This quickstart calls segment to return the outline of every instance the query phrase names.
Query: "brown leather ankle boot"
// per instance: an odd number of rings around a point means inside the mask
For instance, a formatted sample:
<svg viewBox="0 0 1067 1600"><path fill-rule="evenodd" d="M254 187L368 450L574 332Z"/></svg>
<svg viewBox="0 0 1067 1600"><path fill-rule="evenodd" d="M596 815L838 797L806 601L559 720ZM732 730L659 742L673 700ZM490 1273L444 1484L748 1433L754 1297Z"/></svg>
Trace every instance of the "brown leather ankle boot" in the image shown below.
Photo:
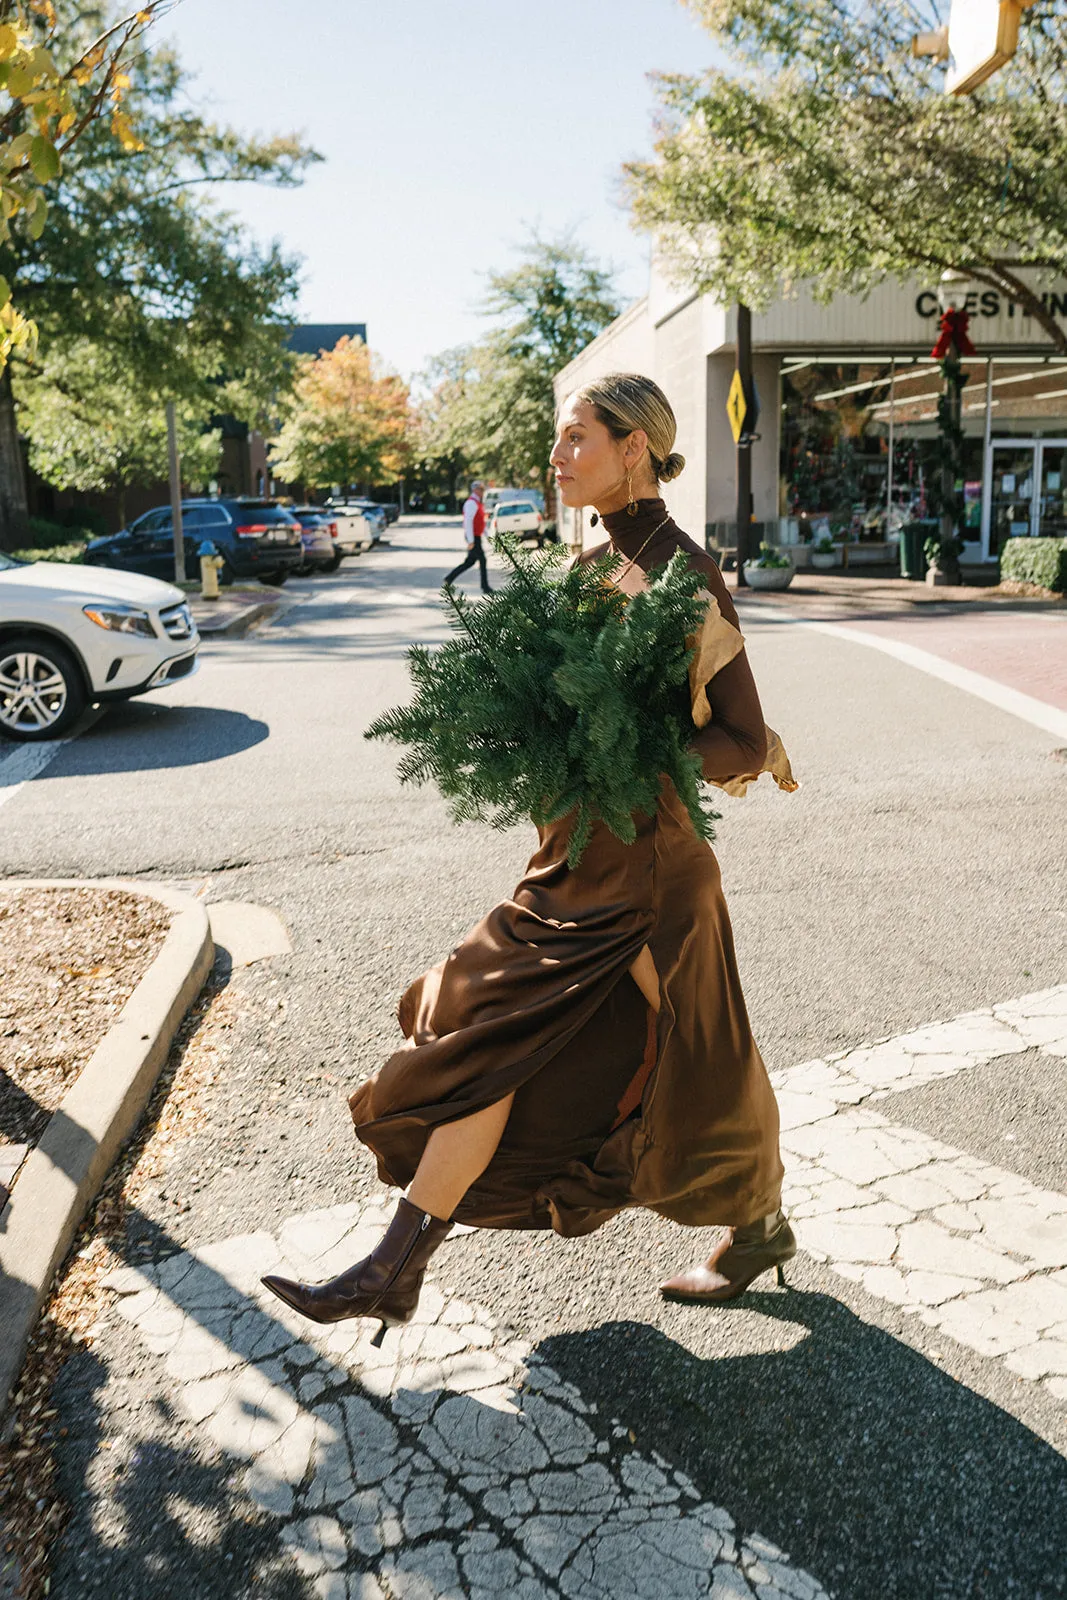
<svg viewBox="0 0 1067 1600"><path fill-rule="evenodd" d="M721 1243L707 1260L661 1284L660 1292L667 1300L703 1303L722 1303L736 1298L763 1272L776 1268L778 1283L785 1284L783 1265L795 1255L797 1246L795 1236L783 1212L779 1211L752 1224L734 1228L730 1236Z"/></svg>
<svg viewBox="0 0 1067 1600"><path fill-rule="evenodd" d="M318 1323L331 1323L354 1317L377 1317L382 1324L372 1343L380 1345L387 1326L409 1322L416 1310L428 1260L452 1230L452 1225L414 1207L403 1197L385 1234L371 1254L335 1278L316 1286L271 1275L262 1278L262 1283L288 1305Z"/></svg>

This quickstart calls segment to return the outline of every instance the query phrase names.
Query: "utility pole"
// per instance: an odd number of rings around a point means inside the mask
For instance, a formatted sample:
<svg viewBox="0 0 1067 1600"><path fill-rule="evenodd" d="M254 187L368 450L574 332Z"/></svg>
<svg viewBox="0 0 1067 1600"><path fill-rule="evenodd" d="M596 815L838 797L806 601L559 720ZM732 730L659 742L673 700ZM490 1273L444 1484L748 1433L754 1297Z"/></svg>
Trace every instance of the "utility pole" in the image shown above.
<svg viewBox="0 0 1067 1600"><path fill-rule="evenodd" d="M737 524L736 587L747 588L744 566L749 554L749 533L752 509L751 437L742 430L736 438L735 454L736 466L736 520ZM752 393L751 310L739 301L736 308L736 374L740 377L741 390L749 410Z"/></svg>
<svg viewBox="0 0 1067 1600"><path fill-rule="evenodd" d="M170 498L172 514L172 526L174 554L175 582L181 586L186 580L182 516L180 464L178 449L174 401L166 401L166 413L168 445Z"/></svg>

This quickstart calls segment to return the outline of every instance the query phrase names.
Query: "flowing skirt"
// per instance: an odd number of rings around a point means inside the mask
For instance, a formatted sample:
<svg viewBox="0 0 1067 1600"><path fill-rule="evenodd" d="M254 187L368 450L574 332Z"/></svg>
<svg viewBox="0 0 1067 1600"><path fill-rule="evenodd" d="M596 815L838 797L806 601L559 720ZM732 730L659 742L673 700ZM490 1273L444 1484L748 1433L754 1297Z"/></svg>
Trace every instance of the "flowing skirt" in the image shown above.
<svg viewBox="0 0 1067 1600"><path fill-rule="evenodd" d="M776 1102L750 1029L716 857L696 833L671 784L665 783L656 816L639 818L637 841L626 846L600 825L576 870L567 867L568 821L541 830L540 844L512 898L495 907L440 964L414 982L401 999L398 1018L407 1042L350 1099L357 1136L375 1153L382 1181L406 1188L433 1129L515 1093L512 1110L496 1155L456 1211L456 1220L483 1227L550 1228L570 1237L590 1232L626 1206L644 1206L686 1225L743 1225L777 1209L782 1182ZM659 978L660 1010L650 1007L628 970L646 943Z"/></svg>

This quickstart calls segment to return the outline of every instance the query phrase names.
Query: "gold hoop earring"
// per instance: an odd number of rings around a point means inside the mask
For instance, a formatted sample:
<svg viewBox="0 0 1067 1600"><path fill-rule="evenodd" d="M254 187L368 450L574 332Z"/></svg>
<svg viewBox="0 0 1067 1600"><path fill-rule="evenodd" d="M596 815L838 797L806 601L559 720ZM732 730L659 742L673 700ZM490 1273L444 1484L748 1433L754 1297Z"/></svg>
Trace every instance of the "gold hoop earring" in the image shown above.
<svg viewBox="0 0 1067 1600"><path fill-rule="evenodd" d="M626 475L627 479L628 497L627 514L632 517L638 515L638 505L634 498L632 484L632 474L628 471Z"/></svg>

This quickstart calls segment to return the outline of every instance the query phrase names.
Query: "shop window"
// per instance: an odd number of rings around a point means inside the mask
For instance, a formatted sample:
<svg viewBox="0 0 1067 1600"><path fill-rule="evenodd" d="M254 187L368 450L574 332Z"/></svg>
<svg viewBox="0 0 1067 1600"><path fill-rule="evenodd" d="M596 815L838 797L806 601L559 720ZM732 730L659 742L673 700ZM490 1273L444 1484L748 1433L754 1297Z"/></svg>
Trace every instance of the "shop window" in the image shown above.
<svg viewBox="0 0 1067 1600"><path fill-rule="evenodd" d="M894 541L905 522L939 515L940 479L937 403L944 384L939 366L933 361L880 359L850 363L815 362L785 357L782 364L781 513L798 519L802 536L816 523L827 522L834 536L861 541ZM978 538L981 524L983 415L965 415L965 474L959 487L965 498L965 523L969 535ZM985 362L964 364L971 385L963 391L968 400L976 389L984 396Z"/></svg>

